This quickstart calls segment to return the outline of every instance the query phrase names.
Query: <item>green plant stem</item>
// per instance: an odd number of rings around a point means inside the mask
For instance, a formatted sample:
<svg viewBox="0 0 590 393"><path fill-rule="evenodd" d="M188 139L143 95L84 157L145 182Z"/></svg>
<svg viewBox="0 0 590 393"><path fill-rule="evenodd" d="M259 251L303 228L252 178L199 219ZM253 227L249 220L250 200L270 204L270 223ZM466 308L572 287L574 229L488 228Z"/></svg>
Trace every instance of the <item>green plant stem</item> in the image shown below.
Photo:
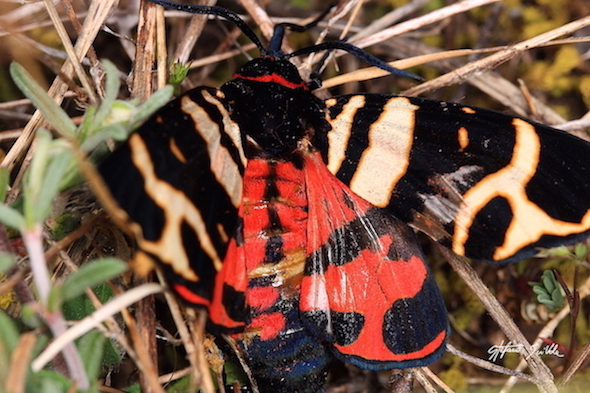
<svg viewBox="0 0 590 393"><path fill-rule="evenodd" d="M48 303L51 286L49 273L47 268L47 264L43 250L42 226L36 223L32 229L26 229L22 231L23 240L30 259L30 264L41 305L39 312L41 318L46 322L54 337L58 337L67 330L67 325L60 310L59 309L53 310L48 307ZM62 353L72 379L75 380L79 389L84 390L89 389L89 382L80 356L74 344L72 342L63 348Z"/></svg>
<svg viewBox="0 0 590 393"><path fill-rule="evenodd" d="M41 304L46 306L48 301L51 286L50 285L50 280L46 262L44 255L42 235L42 227L36 223L32 229L24 230L22 231L23 241L30 259L30 264L35 284Z"/></svg>

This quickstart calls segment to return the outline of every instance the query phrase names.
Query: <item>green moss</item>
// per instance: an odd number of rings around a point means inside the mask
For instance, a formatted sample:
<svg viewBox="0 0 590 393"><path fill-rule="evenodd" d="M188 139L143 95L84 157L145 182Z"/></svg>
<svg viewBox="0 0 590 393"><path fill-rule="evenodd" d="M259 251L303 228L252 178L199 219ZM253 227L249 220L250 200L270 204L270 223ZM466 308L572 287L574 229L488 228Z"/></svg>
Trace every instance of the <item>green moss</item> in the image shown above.
<svg viewBox="0 0 590 393"><path fill-rule="evenodd" d="M444 371L439 374L439 377L454 391L460 391L465 390L468 386L467 379L463 372L456 368L451 368L448 370Z"/></svg>

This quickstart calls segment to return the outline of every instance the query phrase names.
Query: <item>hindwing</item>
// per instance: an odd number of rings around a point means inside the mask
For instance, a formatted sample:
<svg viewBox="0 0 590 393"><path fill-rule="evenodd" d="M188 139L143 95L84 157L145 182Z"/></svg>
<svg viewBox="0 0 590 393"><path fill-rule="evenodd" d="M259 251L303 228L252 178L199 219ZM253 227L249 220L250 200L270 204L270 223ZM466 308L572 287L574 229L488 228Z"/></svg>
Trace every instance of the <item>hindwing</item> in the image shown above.
<svg viewBox="0 0 590 393"><path fill-rule="evenodd" d="M307 259L301 290L300 306L305 324L316 335L332 343L334 352L341 360L368 369L387 369L423 366L432 362L443 354L448 325L444 303L412 230L383 209L374 206L356 195L329 172L319 155L306 158L305 171L309 203Z"/></svg>

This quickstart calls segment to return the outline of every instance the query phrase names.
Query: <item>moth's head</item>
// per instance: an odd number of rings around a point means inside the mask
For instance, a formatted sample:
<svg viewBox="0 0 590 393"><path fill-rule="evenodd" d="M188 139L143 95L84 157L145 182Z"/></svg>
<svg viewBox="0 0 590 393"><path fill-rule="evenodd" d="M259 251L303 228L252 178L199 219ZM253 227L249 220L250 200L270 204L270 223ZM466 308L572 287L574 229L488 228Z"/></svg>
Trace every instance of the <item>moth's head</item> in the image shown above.
<svg viewBox="0 0 590 393"><path fill-rule="evenodd" d="M297 69L292 63L287 60L271 56L264 56L259 58L252 60L247 63L237 72L233 76L234 79L265 83L273 83L289 89L299 89L308 90L307 84L302 79Z"/></svg>

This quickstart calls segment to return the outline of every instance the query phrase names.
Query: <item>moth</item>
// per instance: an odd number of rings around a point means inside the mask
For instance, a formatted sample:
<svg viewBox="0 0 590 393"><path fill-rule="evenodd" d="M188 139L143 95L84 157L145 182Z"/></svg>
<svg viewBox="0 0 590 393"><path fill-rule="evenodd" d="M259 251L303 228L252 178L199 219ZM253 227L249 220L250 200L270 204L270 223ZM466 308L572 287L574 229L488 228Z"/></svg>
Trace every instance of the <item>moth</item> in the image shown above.
<svg viewBox="0 0 590 393"><path fill-rule="evenodd" d="M326 49L344 49L377 66L399 73L360 49L339 41L284 54L279 50L284 29L307 29L289 24L279 25L267 49L236 14L218 7L191 6L162 1L152 1L168 7L225 17L240 27L259 48L262 56L247 63L219 88L201 87L188 91L161 109L100 165L100 171L138 240L137 261L162 267L172 290L188 305L208 309L210 331L227 334L237 342L262 392L315 392L320 390L333 357L366 369L376 370L425 366L442 356L449 332L445 306L411 226L424 229L428 235L457 254L489 263L514 262L535 254L537 250L585 239L590 229L590 144L574 136L518 117L454 103L394 95L352 94L321 100L312 93L314 83L304 81L289 58Z"/></svg>

